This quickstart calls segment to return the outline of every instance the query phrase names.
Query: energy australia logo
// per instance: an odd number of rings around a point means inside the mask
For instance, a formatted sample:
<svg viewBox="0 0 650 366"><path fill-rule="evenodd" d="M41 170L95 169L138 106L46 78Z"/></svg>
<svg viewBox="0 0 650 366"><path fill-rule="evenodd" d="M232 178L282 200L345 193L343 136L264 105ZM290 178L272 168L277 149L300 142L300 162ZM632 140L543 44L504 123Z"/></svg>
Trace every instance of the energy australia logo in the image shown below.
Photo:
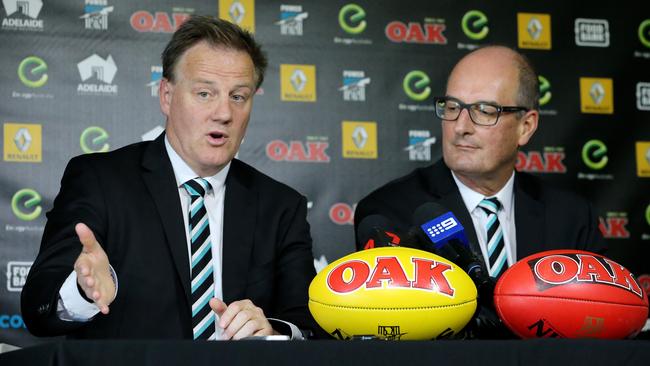
<svg viewBox="0 0 650 366"><path fill-rule="evenodd" d="M78 84L77 92L80 95L116 96L118 91L118 86L111 84L117 72L117 67L111 55L104 59L96 54L95 53L77 64L82 83ZM84 83L93 78L102 83Z"/></svg>
<svg viewBox="0 0 650 366"><path fill-rule="evenodd" d="M107 0L85 0L84 14L80 16L80 19L84 19L85 25L85 29L100 30L106 30L108 27L108 14L114 10L113 6L107 6Z"/></svg>
<svg viewBox="0 0 650 366"><path fill-rule="evenodd" d="M338 90L343 92L343 99L346 101L366 101L366 95L365 90L367 85L370 83L371 79L368 77L366 77L364 71L343 70L343 86Z"/></svg>
<svg viewBox="0 0 650 366"><path fill-rule="evenodd" d="M408 134L409 142L408 146L404 150L409 152L409 161L431 161L431 150L430 146L436 143L436 137L431 137L430 131L426 130L410 130Z"/></svg>
<svg viewBox="0 0 650 366"><path fill-rule="evenodd" d="M152 97L158 97L159 95L159 86L162 78L163 70L162 66L151 66L151 81L145 85L150 88Z"/></svg>
<svg viewBox="0 0 650 366"><path fill-rule="evenodd" d="M43 20L37 18L42 8L43 4L41 0L2 0L2 1L7 17L2 20L2 29L5 30L32 31L43 31Z"/></svg>
<svg viewBox="0 0 650 366"><path fill-rule="evenodd" d="M281 34L284 35L299 36L303 36L303 20L308 18L308 13L302 11L302 6L298 5L281 5L280 10L281 14L280 15L281 20L275 23L276 25L280 25Z"/></svg>

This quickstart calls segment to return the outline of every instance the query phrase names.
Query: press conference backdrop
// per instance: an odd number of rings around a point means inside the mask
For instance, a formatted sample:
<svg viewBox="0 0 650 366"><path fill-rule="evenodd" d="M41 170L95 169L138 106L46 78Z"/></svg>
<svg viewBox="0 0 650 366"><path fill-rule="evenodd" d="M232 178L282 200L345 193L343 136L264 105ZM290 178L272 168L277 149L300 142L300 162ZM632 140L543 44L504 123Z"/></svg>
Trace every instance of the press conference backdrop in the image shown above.
<svg viewBox="0 0 650 366"><path fill-rule="evenodd" d="M0 291L0 341L25 346L39 341L25 330L19 310L19 296L28 271L38 251L41 235L67 161L75 155L110 151L137 141L155 138L165 125L156 94L162 71L160 53L174 30L191 14L212 15L228 19L254 32L271 58L265 82L257 94L248 132L238 157L280 181L288 183L308 197L316 266L321 267L353 250L353 214L356 202L379 185L440 158L441 122L434 117L432 96L444 94L446 75L456 60L478 46L495 43L512 46L529 56L538 69L541 83L541 126L531 143L520 151L516 169L539 175L550 183L580 192L596 205L601 229L611 248L609 256L627 266L648 287L650 283L650 27L650 8L638 1L605 3L558 1L408 1L366 0L345 1L163 0L2 0L0 35L0 120L3 136L3 158L0 164L0 267L5 275Z"/></svg>

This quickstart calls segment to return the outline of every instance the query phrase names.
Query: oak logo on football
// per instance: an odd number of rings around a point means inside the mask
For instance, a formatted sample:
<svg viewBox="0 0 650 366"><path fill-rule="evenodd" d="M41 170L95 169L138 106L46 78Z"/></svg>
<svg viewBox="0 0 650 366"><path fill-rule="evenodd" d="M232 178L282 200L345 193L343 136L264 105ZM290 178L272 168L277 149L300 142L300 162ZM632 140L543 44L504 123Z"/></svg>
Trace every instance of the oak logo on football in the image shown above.
<svg viewBox="0 0 650 366"><path fill-rule="evenodd" d="M323 136L307 136L306 141L293 140L286 142L282 140L274 140L269 142L266 146L266 154L268 158L274 161L299 162L322 163L330 163L330 158L327 152L329 145L328 138Z"/></svg>
<svg viewBox="0 0 650 366"><path fill-rule="evenodd" d="M545 147L543 152L534 150L528 151L519 151L518 154L515 169L519 171L537 173L556 173L563 174L567 172L566 166L564 163L565 156L564 147Z"/></svg>
<svg viewBox="0 0 650 366"><path fill-rule="evenodd" d="M448 279L446 272L453 269L451 265L425 258L412 257L410 263L402 263L397 257L388 256L384 257L377 257L371 274L371 265L363 260L348 260L341 263L331 270L327 278L327 286L333 292L341 294L351 293L360 289L375 289L382 288L385 283L390 283L390 288L409 288L431 292L435 292L450 298L454 297L455 291ZM412 279L408 279L405 269L408 265L408 272L415 274Z"/></svg>
<svg viewBox="0 0 650 366"><path fill-rule="evenodd" d="M530 260L528 264L533 272L538 290L543 291L553 287L574 283L585 283L604 284L613 286L624 289L634 294L638 297L643 298L643 293L641 288L632 274L624 267L608 258L586 254L556 254Z"/></svg>

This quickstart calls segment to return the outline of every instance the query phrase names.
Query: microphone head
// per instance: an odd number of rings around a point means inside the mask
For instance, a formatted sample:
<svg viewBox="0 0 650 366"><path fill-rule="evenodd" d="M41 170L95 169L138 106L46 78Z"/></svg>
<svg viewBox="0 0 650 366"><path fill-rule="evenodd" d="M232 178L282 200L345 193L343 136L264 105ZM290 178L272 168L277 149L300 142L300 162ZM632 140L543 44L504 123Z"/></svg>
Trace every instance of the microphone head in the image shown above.
<svg viewBox="0 0 650 366"><path fill-rule="evenodd" d="M356 234L357 238L357 250L370 249L376 247L395 246L399 246L400 242L400 237L396 234L392 224L390 222L384 215L374 214L366 217L359 223Z"/></svg>
<svg viewBox="0 0 650 366"><path fill-rule="evenodd" d="M469 248L469 244L464 233L464 228L460 222L453 213L440 204L433 202L426 202L418 207L413 214L413 221L417 227L419 227L418 235L424 240L434 244L434 249L438 249L443 245L451 240L458 240Z"/></svg>

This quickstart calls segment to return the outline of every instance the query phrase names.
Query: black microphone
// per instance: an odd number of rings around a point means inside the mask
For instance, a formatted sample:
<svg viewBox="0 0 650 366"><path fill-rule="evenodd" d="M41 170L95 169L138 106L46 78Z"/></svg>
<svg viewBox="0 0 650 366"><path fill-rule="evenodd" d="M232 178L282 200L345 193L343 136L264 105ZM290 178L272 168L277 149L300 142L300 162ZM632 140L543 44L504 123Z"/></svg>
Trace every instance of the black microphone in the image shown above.
<svg viewBox="0 0 650 366"><path fill-rule="evenodd" d="M455 263L467 273L476 285L479 293L493 290L493 284L483 267L481 260L471 250L463 226L453 213L438 203L428 202L418 207L413 214L413 221L416 226L414 230L422 242L426 243L429 250ZM488 298L483 300L489 301L493 296L482 296Z"/></svg>
<svg viewBox="0 0 650 366"><path fill-rule="evenodd" d="M359 224L357 230L357 236L356 249L357 251L379 247L395 247L399 246L416 247L413 238L395 228L395 227L385 216L377 214L366 216Z"/></svg>

